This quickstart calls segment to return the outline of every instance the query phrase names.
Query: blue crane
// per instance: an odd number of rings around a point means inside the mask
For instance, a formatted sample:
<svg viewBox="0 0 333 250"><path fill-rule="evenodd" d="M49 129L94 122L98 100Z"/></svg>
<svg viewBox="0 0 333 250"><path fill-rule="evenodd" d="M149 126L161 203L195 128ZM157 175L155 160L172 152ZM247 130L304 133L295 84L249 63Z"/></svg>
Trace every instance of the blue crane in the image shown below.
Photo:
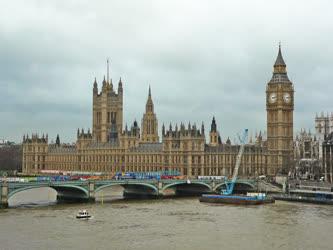
<svg viewBox="0 0 333 250"><path fill-rule="evenodd" d="M241 162L241 158L243 154L246 141L247 141L248 131L248 129L245 129L244 134L243 132L242 138L239 138L241 145L241 146L236 159L236 162L233 174L231 181L228 181L226 184L226 189L223 189L222 192L223 195L229 195L233 193L233 190L237 179L239 167Z"/></svg>

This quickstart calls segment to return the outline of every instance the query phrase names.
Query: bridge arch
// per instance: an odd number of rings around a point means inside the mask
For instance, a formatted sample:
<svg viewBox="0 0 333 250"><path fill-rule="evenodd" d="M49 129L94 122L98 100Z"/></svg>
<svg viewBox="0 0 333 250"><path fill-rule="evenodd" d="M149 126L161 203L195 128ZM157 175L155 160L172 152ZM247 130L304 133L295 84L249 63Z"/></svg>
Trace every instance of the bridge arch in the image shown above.
<svg viewBox="0 0 333 250"><path fill-rule="evenodd" d="M194 186L192 185L197 185L201 186L200 185L208 188L210 192L212 189L212 188L209 184L202 182L192 182L188 183L185 179L185 181L181 181L173 183L168 184L163 187L162 190L163 191L169 188L174 187L181 185L182 185L186 184L190 186L190 185Z"/></svg>
<svg viewBox="0 0 333 250"><path fill-rule="evenodd" d="M102 185L95 189L95 193L96 193L106 188L113 186L121 186L125 188L126 190L126 187L136 186L140 186L147 187L153 190L154 192L154 193L158 194L158 189L155 185L147 183L137 183L133 182L135 183L111 183Z"/></svg>
<svg viewBox="0 0 333 250"><path fill-rule="evenodd" d="M49 187L48 185L46 186L37 186L33 185L31 186L27 186L19 188L14 189L9 191L8 194L8 199L9 199L14 195L23 191L27 191L28 190L41 188L45 187Z"/></svg>
<svg viewBox="0 0 333 250"><path fill-rule="evenodd" d="M82 192L86 198L89 198L89 194L88 190L83 187L74 185L64 184L66 185L50 185L51 188L55 189L58 193L60 192L73 191L78 192Z"/></svg>
<svg viewBox="0 0 333 250"><path fill-rule="evenodd" d="M235 186L236 187L242 185L246 186L251 189L254 189L255 187L256 186L252 184L252 183L244 181L236 181ZM226 186L226 183L224 182L219 184L218 184L214 187L213 191L217 191L219 189L224 186Z"/></svg>
<svg viewBox="0 0 333 250"><path fill-rule="evenodd" d="M46 187L48 187L56 191L58 195L60 194L64 194L72 191L73 192L80 193L82 197L80 198L89 198L89 195L88 190L82 187L73 185L50 185L46 184L48 185L39 185L41 186L34 185L18 188L11 190L8 194L8 199L9 199L14 195L20 192L28 190L41 188Z"/></svg>

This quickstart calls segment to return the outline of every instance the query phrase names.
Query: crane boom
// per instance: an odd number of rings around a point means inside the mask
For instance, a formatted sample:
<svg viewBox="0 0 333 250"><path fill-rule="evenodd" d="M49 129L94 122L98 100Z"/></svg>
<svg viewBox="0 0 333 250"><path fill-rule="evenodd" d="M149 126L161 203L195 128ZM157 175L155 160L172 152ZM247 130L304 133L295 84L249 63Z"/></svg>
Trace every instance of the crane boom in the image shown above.
<svg viewBox="0 0 333 250"><path fill-rule="evenodd" d="M247 138L248 133L248 129L245 129L245 130L241 139L240 137L241 146L240 149L236 158L236 162L232 178L230 182L226 183L226 190L222 190L222 194L229 195L233 193L234 186L236 182L238 174L238 171L241 163L241 159L243 154L245 145Z"/></svg>

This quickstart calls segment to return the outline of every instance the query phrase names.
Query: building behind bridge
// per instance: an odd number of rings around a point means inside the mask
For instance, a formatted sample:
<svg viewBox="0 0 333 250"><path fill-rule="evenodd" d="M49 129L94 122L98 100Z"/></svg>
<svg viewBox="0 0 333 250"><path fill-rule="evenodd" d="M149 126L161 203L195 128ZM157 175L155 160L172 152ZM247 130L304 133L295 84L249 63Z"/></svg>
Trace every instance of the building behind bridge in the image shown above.
<svg viewBox="0 0 333 250"><path fill-rule="evenodd" d="M212 120L209 132L209 141L206 143L206 131L203 124L199 127L195 124L171 124L166 128L163 123L161 142L158 133L158 121L155 113L151 90L149 86L146 109L141 122L141 129L135 120L131 126L123 125L123 83L120 79L116 90L108 75L102 82L102 87L100 92L95 78L93 85L93 112L92 131L77 130L77 142L72 145L61 144L58 136L55 144L49 144L48 135L23 136L23 163L22 168L24 173L37 173L43 170L86 171L112 172L119 171L144 171L177 170L186 176L217 175L231 176L235 163L239 145L231 145L230 139L222 142L215 119ZM263 138L261 133L255 137L255 140L246 145L239 172L241 176L275 175L279 173L287 173L293 162L293 122L294 92L293 85L288 78L285 63L279 46L278 54L274 67L273 76L266 86L267 134L267 138Z"/></svg>

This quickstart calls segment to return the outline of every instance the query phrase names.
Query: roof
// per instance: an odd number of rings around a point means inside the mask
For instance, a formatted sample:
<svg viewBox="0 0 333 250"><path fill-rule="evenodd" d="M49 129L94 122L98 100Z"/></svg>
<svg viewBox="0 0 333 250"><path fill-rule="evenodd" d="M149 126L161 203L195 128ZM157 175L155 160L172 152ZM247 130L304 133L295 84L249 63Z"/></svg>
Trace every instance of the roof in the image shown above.
<svg viewBox="0 0 333 250"><path fill-rule="evenodd" d="M74 145L62 145L58 146L55 144L50 144L49 147L49 153L71 153L76 152L76 146Z"/></svg>
<svg viewBox="0 0 333 250"><path fill-rule="evenodd" d="M229 152L238 153L239 151L240 145L233 145L223 144L215 146L212 146L208 144L206 144L205 147L205 152L212 152L210 153L219 152ZM244 150L244 154L249 153L256 152L256 151L261 153L266 151L266 149L264 146L253 144L246 144Z"/></svg>
<svg viewBox="0 0 333 250"><path fill-rule="evenodd" d="M281 51L281 47L279 44L279 49L277 58L275 62L274 66L286 66L286 65L283 58Z"/></svg>
<svg viewBox="0 0 333 250"><path fill-rule="evenodd" d="M163 144L161 143L140 143L138 147L132 148L129 150L132 152L161 152L163 148Z"/></svg>
<svg viewBox="0 0 333 250"><path fill-rule="evenodd" d="M120 146L118 140L114 141L106 142L105 143L99 142L95 142L95 141L91 143L86 147L88 148L96 149L105 148L111 148L118 147Z"/></svg>
<svg viewBox="0 0 333 250"><path fill-rule="evenodd" d="M280 44L279 46L278 55L275 62L274 67L273 75L269 83L291 83L288 77L286 69L286 65L282 55L281 48Z"/></svg>
<svg viewBox="0 0 333 250"><path fill-rule="evenodd" d="M287 74L285 73L273 73L273 75L270 81L270 83L290 83L290 81Z"/></svg>

